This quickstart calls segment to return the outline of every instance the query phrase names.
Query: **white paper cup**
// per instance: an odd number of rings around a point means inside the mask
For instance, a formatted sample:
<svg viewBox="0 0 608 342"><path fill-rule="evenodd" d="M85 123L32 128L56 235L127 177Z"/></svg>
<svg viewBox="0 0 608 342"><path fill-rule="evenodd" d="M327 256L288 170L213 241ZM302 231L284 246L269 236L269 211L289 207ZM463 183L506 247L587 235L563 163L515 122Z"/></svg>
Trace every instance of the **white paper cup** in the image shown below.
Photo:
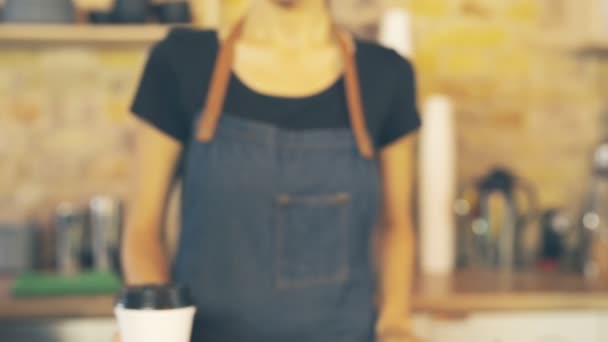
<svg viewBox="0 0 608 342"><path fill-rule="evenodd" d="M124 288L119 298L115 310L122 342L190 342L193 322L196 310L186 290L182 288L170 286L143 286L139 287Z"/></svg>
<svg viewBox="0 0 608 342"><path fill-rule="evenodd" d="M156 310L150 309L143 310L133 309L125 309L118 306L115 309L115 314L117 318L122 342L189 342L191 337L192 325L194 317L196 311L195 306L175 309Z"/></svg>

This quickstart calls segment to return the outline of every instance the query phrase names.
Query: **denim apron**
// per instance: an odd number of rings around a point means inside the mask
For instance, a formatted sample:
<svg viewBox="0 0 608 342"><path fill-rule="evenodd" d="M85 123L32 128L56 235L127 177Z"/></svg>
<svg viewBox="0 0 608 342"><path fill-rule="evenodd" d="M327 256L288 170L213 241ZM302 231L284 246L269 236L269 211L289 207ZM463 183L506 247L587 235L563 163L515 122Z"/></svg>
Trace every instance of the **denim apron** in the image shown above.
<svg viewBox="0 0 608 342"><path fill-rule="evenodd" d="M232 62L233 46L241 31L240 24L220 47L203 114L198 117L195 131L185 152L182 207L182 230L178 254L174 268L174 279L191 289L198 310L194 325L192 342L373 342L376 313L374 302L375 286L371 254L372 233L377 220L379 193L379 174L371 141L365 126L354 59L345 35L336 34L344 55L346 90L352 129L326 129L302 131L284 130L273 125L221 114Z"/></svg>

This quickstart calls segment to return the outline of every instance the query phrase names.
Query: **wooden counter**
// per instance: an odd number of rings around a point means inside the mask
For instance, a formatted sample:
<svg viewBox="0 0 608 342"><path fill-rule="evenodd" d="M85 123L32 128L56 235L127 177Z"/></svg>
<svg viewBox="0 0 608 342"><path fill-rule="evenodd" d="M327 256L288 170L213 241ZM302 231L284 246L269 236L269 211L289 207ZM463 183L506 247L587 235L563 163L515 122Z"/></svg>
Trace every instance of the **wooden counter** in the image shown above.
<svg viewBox="0 0 608 342"><path fill-rule="evenodd" d="M415 311L420 312L455 314L483 311L508 311L541 310L553 311L560 310L608 310L608 285L586 280L576 275L540 275L528 274L504 275L488 273L461 273L453 277L419 277L415 287L415 293L413 305Z"/></svg>
<svg viewBox="0 0 608 342"><path fill-rule="evenodd" d="M512 276L492 274L472 273L462 273L452 277L436 277L422 276L417 280L413 304L414 310L419 313L428 313L440 315L461 315L478 311L585 310L608 311L608 284L600 284L587 281L576 276L552 275L516 275ZM114 300L112 296L13 299L9 297L10 279L0 279L0 320L14 319L49 318L111 317Z"/></svg>

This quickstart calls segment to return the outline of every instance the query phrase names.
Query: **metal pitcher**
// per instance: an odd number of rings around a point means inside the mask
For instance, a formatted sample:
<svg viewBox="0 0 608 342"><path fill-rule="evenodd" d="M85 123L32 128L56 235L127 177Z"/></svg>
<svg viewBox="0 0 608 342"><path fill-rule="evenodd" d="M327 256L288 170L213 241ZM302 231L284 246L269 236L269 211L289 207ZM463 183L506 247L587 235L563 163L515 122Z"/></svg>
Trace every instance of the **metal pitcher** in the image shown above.
<svg viewBox="0 0 608 342"><path fill-rule="evenodd" d="M521 268L530 263L527 259L531 252L522 250L524 245L522 240L524 227L530 227L526 223L535 218L538 212L537 197L536 192L528 182L514 175L506 169L497 168L490 171L488 175L463 187L455 206L459 228L458 241L458 264L462 267L468 267L507 271L512 271ZM525 206L522 203L521 199L525 199Z"/></svg>

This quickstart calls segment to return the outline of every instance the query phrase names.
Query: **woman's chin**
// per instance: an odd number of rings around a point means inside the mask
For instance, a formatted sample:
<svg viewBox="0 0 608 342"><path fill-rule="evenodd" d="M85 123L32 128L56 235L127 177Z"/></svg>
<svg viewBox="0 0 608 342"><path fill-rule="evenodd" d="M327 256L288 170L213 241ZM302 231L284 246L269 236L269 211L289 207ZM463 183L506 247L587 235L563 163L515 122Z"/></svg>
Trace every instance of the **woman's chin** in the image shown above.
<svg viewBox="0 0 608 342"><path fill-rule="evenodd" d="M276 4L284 8L294 8L298 6L298 4L302 2L304 0L271 0Z"/></svg>
<svg viewBox="0 0 608 342"><path fill-rule="evenodd" d="M327 6L328 0L261 0L263 1L267 1L285 9L300 8L304 7L315 8L320 6L323 7Z"/></svg>

